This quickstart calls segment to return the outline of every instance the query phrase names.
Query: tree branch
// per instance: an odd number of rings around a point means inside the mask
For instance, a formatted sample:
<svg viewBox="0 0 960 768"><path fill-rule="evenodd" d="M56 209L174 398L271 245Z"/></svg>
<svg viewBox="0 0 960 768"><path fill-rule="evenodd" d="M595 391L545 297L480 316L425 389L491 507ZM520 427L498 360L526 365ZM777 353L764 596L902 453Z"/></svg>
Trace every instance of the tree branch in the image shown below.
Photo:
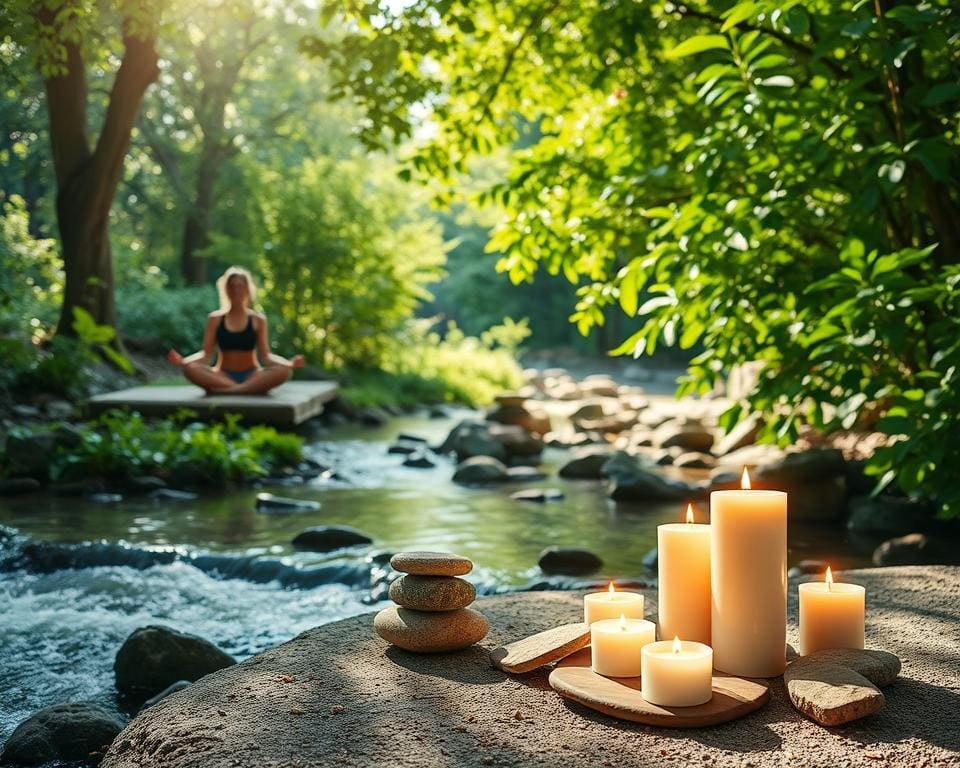
<svg viewBox="0 0 960 768"><path fill-rule="evenodd" d="M99 192L110 199L97 201L102 205L109 206L122 174L123 162L145 89L159 76L158 58L153 41L128 36L124 38L125 54L116 75L103 125L93 157L94 164L103 182Z"/></svg>

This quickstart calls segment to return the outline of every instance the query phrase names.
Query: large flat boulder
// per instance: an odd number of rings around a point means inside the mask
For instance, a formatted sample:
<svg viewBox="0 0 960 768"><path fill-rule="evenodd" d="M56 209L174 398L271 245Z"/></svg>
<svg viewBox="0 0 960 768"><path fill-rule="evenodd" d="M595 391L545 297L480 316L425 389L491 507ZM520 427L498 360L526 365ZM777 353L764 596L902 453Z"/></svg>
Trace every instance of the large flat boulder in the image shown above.
<svg viewBox="0 0 960 768"><path fill-rule="evenodd" d="M139 715L111 745L103 768L254 767L288 765L413 766L560 765L570 768L595 768L619 755L623 765L642 765L783 766L786 754L795 765L953 765L956 761L960 642L955 607L960 597L960 567L904 567L846 572L842 580L866 585L868 596L867 637L904 660L900 678L884 691L886 706L871 717L844 726L842 733L826 730L794 710L781 680L772 681L770 703L753 714L720 727L677 732L617 721L564 701L547 686L548 667L517 677L491 667L490 650L551 627L582 620L582 599L579 593L531 592L481 599L475 605L490 621L490 633L480 644L456 653L423 656L392 648L373 632L373 613L317 627L285 644L205 678ZM790 642L796 644L796 582L790 584ZM656 606L656 591L645 590L647 605Z"/></svg>

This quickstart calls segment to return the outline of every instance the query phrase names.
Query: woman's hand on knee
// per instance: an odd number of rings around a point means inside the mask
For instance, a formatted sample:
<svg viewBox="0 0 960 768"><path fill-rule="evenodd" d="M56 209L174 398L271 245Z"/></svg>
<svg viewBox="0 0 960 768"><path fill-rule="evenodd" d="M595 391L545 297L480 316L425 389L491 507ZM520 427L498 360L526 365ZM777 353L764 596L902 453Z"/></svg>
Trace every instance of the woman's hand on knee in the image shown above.
<svg viewBox="0 0 960 768"><path fill-rule="evenodd" d="M305 364L305 360L304 355L298 354L291 359L291 363L290 367L294 369L302 368Z"/></svg>
<svg viewBox="0 0 960 768"><path fill-rule="evenodd" d="M183 364L183 357L178 351L174 349L170 349L167 355L167 359L171 364L179 366Z"/></svg>

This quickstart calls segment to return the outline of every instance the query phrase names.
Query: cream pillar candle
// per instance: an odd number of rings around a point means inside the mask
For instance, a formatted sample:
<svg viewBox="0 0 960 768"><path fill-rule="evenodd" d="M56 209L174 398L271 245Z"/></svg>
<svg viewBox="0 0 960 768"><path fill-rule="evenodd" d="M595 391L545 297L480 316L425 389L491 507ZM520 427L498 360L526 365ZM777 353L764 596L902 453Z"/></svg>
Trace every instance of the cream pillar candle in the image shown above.
<svg viewBox="0 0 960 768"><path fill-rule="evenodd" d="M773 677L781 675L785 668L787 584L787 493L769 490L750 490L749 476L745 468L742 481L743 490L717 491L711 493L711 570L712 610L711 633L715 668L727 673L747 677Z"/></svg>
<svg viewBox="0 0 960 768"><path fill-rule="evenodd" d="M707 644L711 643L711 578L710 567L711 529L709 525L694 523L692 504L687 506L687 523L658 525L658 621L661 640L679 636L693 641Z"/></svg>
<svg viewBox="0 0 960 768"><path fill-rule="evenodd" d="M595 673L610 677L638 677L641 673L641 651L644 646L655 641L656 627L652 622L640 619L627 619L622 615L619 619L607 619L594 622L591 626L591 648L592 668Z"/></svg>
<svg viewBox="0 0 960 768"><path fill-rule="evenodd" d="M864 649L865 640L865 588L859 585L833 582L831 570L828 566L825 582L799 583L799 597L800 655L806 655L818 650L834 648Z"/></svg>
<svg viewBox="0 0 960 768"><path fill-rule="evenodd" d="M646 701L660 706L675 707L695 706L708 702L712 697L713 651L709 646L698 642L675 640L661 641L644 646L641 653L641 695Z"/></svg>
<svg viewBox="0 0 960 768"><path fill-rule="evenodd" d="M604 592L587 593L584 597L584 622L589 625L599 620L619 618L622 614L626 619L644 619L644 596L638 593L625 591L616 591L611 581L608 590Z"/></svg>

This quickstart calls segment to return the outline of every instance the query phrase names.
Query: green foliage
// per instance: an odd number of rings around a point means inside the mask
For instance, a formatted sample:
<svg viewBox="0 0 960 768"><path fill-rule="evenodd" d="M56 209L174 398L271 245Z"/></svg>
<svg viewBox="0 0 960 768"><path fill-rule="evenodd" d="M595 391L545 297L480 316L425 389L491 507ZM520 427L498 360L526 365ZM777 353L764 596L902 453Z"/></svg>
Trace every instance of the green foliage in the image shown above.
<svg viewBox="0 0 960 768"><path fill-rule="evenodd" d="M183 350L196 350L201 348L204 328L204 320L208 313L219 305L214 285L176 288L166 286L164 280L157 275L155 279L124 283L117 289L117 307L119 331L124 338L136 342L137 346L156 352L164 352L171 347Z"/></svg>
<svg viewBox="0 0 960 768"><path fill-rule="evenodd" d="M518 388L522 382L522 373L516 361L520 344L530 335L526 321L515 322L507 318L499 325L493 326L476 337L468 336L453 323L448 323L443 333L433 330L434 320L422 319L410 321L380 369L363 368L345 372L346 385L342 389L342 396L356 406L389 404L408 406L426 403L456 403L472 405L485 405L491 403L496 395L504 391Z"/></svg>
<svg viewBox="0 0 960 768"><path fill-rule="evenodd" d="M65 481L95 476L113 482L122 482L139 475L150 475L200 485L219 485L229 480L246 481L295 464L302 459L302 438L290 433L280 433L271 427L257 426L246 429L239 426L236 418L228 417L224 422L206 423L187 421L187 416L151 421L144 420L139 413L113 410L79 427L77 446L60 449L50 467L50 480Z"/></svg>
<svg viewBox="0 0 960 768"><path fill-rule="evenodd" d="M514 154L507 180L482 195L505 213L487 248L504 253L498 267L517 283L543 269L579 286L573 320L583 333L604 323L612 306L643 324L617 351L649 356L661 345L704 349L694 357L683 392L706 391L740 362L760 360L765 366L755 392L726 417L731 424L743 404L768 414L768 438L789 442L804 421L832 431L886 412L880 428L906 438L874 458L880 483L937 498L945 514L960 515L960 446L949 436L960 428L960 396L956 388L957 267L960 261L960 60L955 54L960 16L949 2L882 4L753 0L692 6L668 2L564 5L525 0L510 4L442 1L403 6L352 1L339 6L356 26L327 56L338 87L369 109L368 142L413 134L412 102L434 103L435 139L422 143L410 157L412 172L450 184L474 155L515 141L524 122L538 125L539 140Z"/></svg>
<svg viewBox="0 0 960 768"><path fill-rule="evenodd" d="M0 332L43 336L55 321L59 299L63 286L63 275L58 265L55 243L52 239L34 237L30 230L30 219L24 198L13 194L3 203L0 221Z"/></svg>
<svg viewBox="0 0 960 768"><path fill-rule="evenodd" d="M430 296L425 286L439 278L446 251L437 225L422 214L416 200L394 176L373 164L357 160L316 159L282 172L265 171L254 203L257 207L259 228L252 243L240 244L227 238L217 238L207 253L214 258L243 249L259 254L256 269L263 283L262 299L278 349L302 352L309 362L331 368L379 365L395 343L393 337L413 315L420 301Z"/></svg>

